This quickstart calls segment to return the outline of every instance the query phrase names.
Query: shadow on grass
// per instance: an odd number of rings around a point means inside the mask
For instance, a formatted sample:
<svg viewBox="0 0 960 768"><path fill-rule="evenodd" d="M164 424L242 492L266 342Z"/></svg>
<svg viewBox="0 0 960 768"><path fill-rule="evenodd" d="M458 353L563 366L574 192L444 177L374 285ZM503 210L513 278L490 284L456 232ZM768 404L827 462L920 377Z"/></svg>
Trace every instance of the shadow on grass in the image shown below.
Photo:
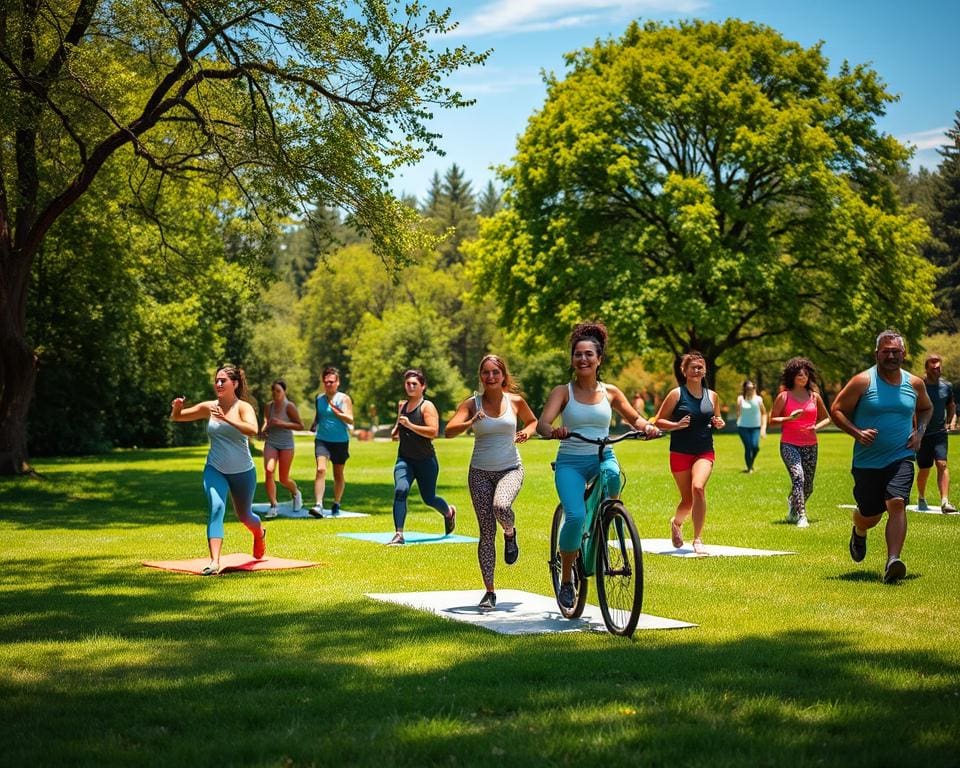
<svg viewBox="0 0 960 768"><path fill-rule="evenodd" d="M862 648L856 633L790 632L706 645L695 634L645 633L634 643L602 635L577 643L562 635L512 638L361 598L326 604L310 596L307 579L289 580L301 599L284 608L274 599L260 600L264 575L247 575L239 582L114 569L97 558L79 558L57 568L42 560L13 563L0 576L7 598L0 634L7 662L0 680L0 732L8 764L133 765L491 765L589 764L594 765L888 765L903 762L926 766L957 765L959 668L932 652ZM44 585L12 590L18 582ZM9 662L15 646L20 660Z"/></svg>

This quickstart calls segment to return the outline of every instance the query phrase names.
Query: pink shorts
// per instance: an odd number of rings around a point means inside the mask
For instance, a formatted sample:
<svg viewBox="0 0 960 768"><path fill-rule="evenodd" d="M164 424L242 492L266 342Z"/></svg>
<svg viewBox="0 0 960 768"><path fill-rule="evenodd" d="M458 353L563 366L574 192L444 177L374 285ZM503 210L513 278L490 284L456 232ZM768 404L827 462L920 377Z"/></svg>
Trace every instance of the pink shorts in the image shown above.
<svg viewBox="0 0 960 768"><path fill-rule="evenodd" d="M715 460L715 453L711 451L698 454L690 454L670 452L670 470L674 473L688 471L693 467L696 461L703 459L707 460L714 464Z"/></svg>

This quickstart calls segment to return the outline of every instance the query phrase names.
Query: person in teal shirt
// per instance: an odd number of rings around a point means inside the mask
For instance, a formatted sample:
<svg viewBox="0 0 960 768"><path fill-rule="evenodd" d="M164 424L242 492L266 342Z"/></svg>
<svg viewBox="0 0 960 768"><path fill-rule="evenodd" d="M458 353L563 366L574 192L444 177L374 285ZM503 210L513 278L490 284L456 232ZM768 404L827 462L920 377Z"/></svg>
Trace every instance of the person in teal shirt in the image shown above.
<svg viewBox="0 0 960 768"><path fill-rule="evenodd" d="M349 395L339 391L340 379L339 370L331 365L323 370L322 379L324 392L316 397L316 414L310 430L315 430L315 449L316 469L314 485L315 505L308 510L310 515L317 518L323 517L323 501L325 493L326 471L328 461L333 464L334 484L334 497L330 515L338 516L345 486L345 465L349 457L349 440L354 421L353 404Z"/></svg>
<svg viewBox="0 0 960 768"><path fill-rule="evenodd" d="M877 337L875 352L876 366L855 375L836 397L831 408L831 418L837 426L855 439L852 467L856 508L853 514L853 527L849 543L851 558L860 563L866 556L868 531L879 523L884 511L888 516L886 527L887 563L884 572L884 582L892 584L906 576L906 566L900 558L907 531L906 506L913 485L915 452L919 447L933 411L923 380L902 369L905 352L904 340L897 331L886 330Z"/></svg>

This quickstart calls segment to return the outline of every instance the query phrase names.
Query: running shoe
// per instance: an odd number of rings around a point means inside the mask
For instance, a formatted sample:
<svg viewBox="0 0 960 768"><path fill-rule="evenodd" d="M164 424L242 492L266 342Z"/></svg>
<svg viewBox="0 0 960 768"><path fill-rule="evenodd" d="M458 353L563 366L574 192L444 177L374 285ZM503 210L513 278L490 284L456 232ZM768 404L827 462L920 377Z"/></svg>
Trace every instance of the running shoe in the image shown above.
<svg viewBox="0 0 960 768"><path fill-rule="evenodd" d="M809 522L807 516L804 514L800 514L797 519L797 523L796 524L798 528L804 529L809 527Z"/></svg>
<svg viewBox="0 0 960 768"><path fill-rule="evenodd" d="M929 506L925 498L922 496L918 498L918 502L917 507L919 512L925 512L929 511Z"/></svg>
<svg viewBox="0 0 960 768"><path fill-rule="evenodd" d="M572 583L568 582L564 582L561 586L558 597L559 605L565 610L571 610L574 606L576 598L576 594Z"/></svg>
<svg viewBox="0 0 960 768"><path fill-rule="evenodd" d="M449 509L449 514L444 517L444 521L445 535L449 535L454 532L456 524L456 510L454 506L450 504Z"/></svg>
<svg viewBox="0 0 960 768"><path fill-rule="evenodd" d="M403 534L397 531L393 537L387 544L387 546L397 546L405 544L405 540Z"/></svg>
<svg viewBox="0 0 960 768"><path fill-rule="evenodd" d="M903 561L895 556L889 559L886 566L883 579L884 583L889 584L895 583L903 579L906 575L906 567Z"/></svg>
<svg viewBox="0 0 960 768"><path fill-rule="evenodd" d="M791 499L788 497L787 501L788 511L786 519L788 523L798 523L798 515L794 509Z"/></svg>
<svg viewBox="0 0 960 768"><path fill-rule="evenodd" d="M517 536L517 529L515 528L512 536L508 536L504 533L504 560L506 564L511 565L515 563L519 556L519 550Z"/></svg>
<svg viewBox="0 0 960 768"><path fill-rule="evenodd" d="M330 515L333 516L338 516L340 512L340 505L337 501L332 504Z"/></svg>
<svg viewBox="0 0 960 768"><path fill-rule="evenodd" d="M253 557L258 560L262 559L265 556L266 550L265 540L267 532L265 528L261 527L261 535L258 537L254 536Z"/></svg>
<svg viewBox="0 0 960 768"><path fill-rule="evenodd" d="M294 492L293 498L293 511L298 512L302 509L303 505L302 494L299 489Z"/></svg>
<svg viewBox="0 0 960 768"><path fill-rule="evenodd" d="M324 517L322 505L320 504L316 504L308 510L308 514L313 517L319 519Z"/></svg>
<svg viewBox="0 0 960 768"><path fill-rule="evenodd" d="M856 527L853 525L849 546L850 555L854 562L860 562L864 560L867 550L867 540L866 536L859 536L856 532Z"/></svg>
<svg viewBox="0 0 960 768"><path fill-rule="evenodd" d="M220 564L218 563L212 562L204 567L200 573L204 576L211 576L218 575L220 571Z"/></svg>
<svg viewBox="0 0 960 768"><path fill-rule="evenodd" d="M276 505L271 505L267 511L264 515L264 519L270 519L275 518L279 515L278 508Z"/></svg>
<svg viewBox="0 0 960 768"><path fill-rule="evenodd" d="M941 501L941 512L945 514L953 514L957 513L957 508L947 500L945 499Z"/></svg>
<svg viewBox="0 0 960 768"><path fill-rule="evenodd" d="M493 610L496 605L496 594L491 591L487 591L481 600L478 607L482 610L486 611Z"/></svg>

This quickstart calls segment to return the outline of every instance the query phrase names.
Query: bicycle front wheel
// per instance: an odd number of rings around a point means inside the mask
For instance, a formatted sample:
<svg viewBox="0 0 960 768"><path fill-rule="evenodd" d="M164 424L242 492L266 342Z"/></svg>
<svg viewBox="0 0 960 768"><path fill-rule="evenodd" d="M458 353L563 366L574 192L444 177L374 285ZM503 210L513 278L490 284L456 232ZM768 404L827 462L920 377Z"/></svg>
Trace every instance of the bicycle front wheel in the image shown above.
<svg viewBox="0 0 960 768"><path fill-rule="evenodd" d="M559 535L565 518L563 506L559 504L555 510L551 526L549 566L551 581L561 614L568 619L578 618L582 615L587 597L587 582L585 578L581 554L578 553L572 572L572 580L576 594L576 598L573 608L568 610L559 605L559 595L561 584L561 558L559 548Z"/></svg>
<svg viewBox="0 0 960 768"><path fill-rule="evenodd" d="M605 624L611 633L623 636L632 636L641 614L643 594L643 575L642 554L640 537L632 517L620 501L614 500L605 504L601 512L601 539L597 547L597 564L596 568L598 599Z"/></svg>

